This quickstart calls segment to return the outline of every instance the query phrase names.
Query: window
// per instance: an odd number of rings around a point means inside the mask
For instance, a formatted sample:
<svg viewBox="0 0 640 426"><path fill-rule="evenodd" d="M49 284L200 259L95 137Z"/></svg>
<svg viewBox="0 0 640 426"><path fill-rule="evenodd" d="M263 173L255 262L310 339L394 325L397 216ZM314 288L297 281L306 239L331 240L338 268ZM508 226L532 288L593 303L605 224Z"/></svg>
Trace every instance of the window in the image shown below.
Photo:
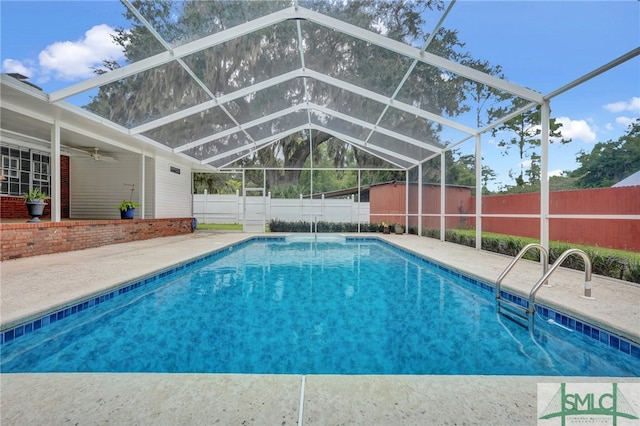
<svg viewBox="0 0 640 426"><path fill-rule="evenodd" d="M27 148L7 145L3 145L0 149L2 170L2 175L6 178L1 182L0 189L0 194L7 195L19 196L29 191L30 187L40 187L45 193L50 194L50 155L39 151L31 150Z"/></svg>

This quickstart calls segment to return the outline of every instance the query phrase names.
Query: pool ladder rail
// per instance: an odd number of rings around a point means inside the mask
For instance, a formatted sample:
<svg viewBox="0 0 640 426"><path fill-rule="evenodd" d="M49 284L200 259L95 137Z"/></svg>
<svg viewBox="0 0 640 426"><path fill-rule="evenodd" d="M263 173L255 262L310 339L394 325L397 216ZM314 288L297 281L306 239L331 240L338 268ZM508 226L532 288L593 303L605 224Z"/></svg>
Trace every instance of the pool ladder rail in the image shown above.
<svg viewBox="0 0 640 426"><path fill-rule="evenodd" d="M576 254L583 258L585 265L585 272L584 293L581 297L589 299L594 299L591 295L591 277L592 271L591 262L587 254L583 251L579 249L569 249L562 253L550 268L548 267L549 253L541 244L533 243L524 247L505 269L496 280L495 293L497 312L511 319L527 328L532 332L534 328L535 306L535 295L542 286L552 287L548 282L549 278L558 267L570 256ZM540 253L542 263L543 273L541 277L531 289L528 298L528 307L503 298L501 288L501 284L505 277L530 249L538 249Z"/></svg>

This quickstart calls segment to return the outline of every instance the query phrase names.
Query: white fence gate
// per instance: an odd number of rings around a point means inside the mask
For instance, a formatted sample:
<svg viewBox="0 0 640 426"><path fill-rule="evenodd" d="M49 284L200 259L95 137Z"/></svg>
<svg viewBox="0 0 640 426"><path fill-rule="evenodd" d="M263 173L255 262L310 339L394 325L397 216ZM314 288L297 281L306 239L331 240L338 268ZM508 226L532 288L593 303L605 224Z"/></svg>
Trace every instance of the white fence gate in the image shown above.
<svg viewBox="0 0 640 426"><path fill-rule="evenodd" d="M206 194L193 194L193 214L200 223L233 224L243 224L246 232L263 232L266 223L273 219L291 222L300 221L313 222L317 221L351 223L368 223L370 219L370 204L366 202L355 202L353 198L343 199L309 199L301 197L297 199L273 199L269 192L265 197L247 190L247 194L244 198L239 191L232 195Z"/></svg>

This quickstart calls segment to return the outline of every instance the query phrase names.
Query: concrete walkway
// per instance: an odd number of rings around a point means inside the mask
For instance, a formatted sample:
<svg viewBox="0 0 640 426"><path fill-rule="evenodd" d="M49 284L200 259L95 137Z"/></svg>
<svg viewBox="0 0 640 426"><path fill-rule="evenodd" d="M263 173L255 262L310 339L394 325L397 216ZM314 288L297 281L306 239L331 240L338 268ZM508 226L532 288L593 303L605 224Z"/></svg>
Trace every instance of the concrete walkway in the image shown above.
<svg viewBox="0 0 640 426"><path fill-rule="evenodd" d="M568 382L640 383L639 379L479 376L341 376L174 374L1 374L0 379L1 425L74 424L136 424L141 425L240 424L368 424L463 424L498 425L537 424L537 383ZM5 328L74 300L78 300L250 237L246 234L199 232L192 235L149 240L61 254L1 262L1 327ZM552 277L553 287L540 290L539 299L579 318L587 318L605 328L614 328L631 340L640 342L640 286L593 276L593 300L581 299L584 273L561 269ZM492 282L509 262L510 258L426 238L376 234L392 243ZM525 295L541 274L540 264L526 261L517 266L505 282L505 287Z"/></svg>

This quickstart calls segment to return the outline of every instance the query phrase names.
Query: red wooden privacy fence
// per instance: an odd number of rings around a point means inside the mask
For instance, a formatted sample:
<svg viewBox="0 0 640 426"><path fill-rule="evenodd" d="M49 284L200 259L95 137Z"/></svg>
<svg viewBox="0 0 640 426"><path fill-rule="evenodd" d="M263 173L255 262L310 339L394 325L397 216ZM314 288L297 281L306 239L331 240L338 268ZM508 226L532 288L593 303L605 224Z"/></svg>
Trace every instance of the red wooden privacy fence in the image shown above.
<svg viewBox="0 0 640 426"><path fill-rule="evenodd" d="M549 201L550 219L549 224L550 240L640 252L640 219L586 218L554 218L553 215L640 215L640 186L627 187L591 189L551 192ZM372 186L370 194L371 222L385 221L404 223L406 189L403 183ZM540 214L540 194L536 193L486 196L482 198L482 214ZM482 231L536 238L540 237L540 223L538 218L482 217ZM475 200L469 188L449 186L445 189L445 212L450 215L475 214ZM440 214L440 187L436 185L424 185L422 214ZM475 227L475 217L446 217L446 228ZM409 185L409 214L417 214L418 208L417 185ZM439 228L439 217L424 217L422 227ZM417 225L417 219L410 219L410 224Z"/></svg>

